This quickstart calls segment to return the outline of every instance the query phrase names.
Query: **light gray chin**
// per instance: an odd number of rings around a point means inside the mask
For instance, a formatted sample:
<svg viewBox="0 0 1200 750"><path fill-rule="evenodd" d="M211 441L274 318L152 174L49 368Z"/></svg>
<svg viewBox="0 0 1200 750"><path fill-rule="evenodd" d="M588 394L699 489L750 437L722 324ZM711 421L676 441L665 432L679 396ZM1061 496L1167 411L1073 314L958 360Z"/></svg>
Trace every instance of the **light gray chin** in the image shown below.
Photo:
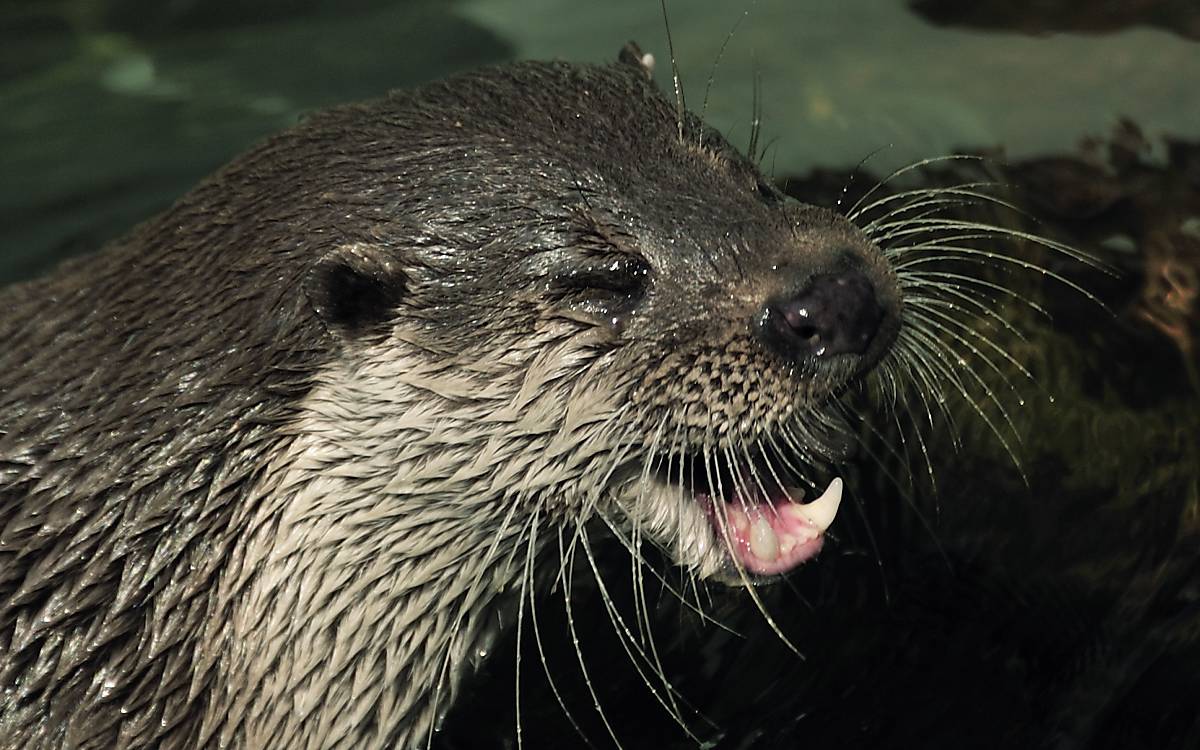
<svg viewBox="0 0 1200 750"><path fill-rule="evenodd" d="M643 477L639 475L632 478L622 486L616 503L622 516L617 529L628 541L635 555L642 544L649 543L663 550L673 562L701 579L721 580L730 575L732 566L727 552L713 530L710 522L694 495L681 486L654 476Z"/></svg>

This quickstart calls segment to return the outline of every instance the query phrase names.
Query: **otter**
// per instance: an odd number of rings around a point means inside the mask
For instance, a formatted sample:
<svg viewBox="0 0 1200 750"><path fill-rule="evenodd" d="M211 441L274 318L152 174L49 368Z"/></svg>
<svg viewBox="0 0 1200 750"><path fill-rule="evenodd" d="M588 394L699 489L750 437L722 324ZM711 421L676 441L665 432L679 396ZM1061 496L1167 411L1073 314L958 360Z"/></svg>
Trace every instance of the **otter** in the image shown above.
<svg viewBox="0 0 1200 750"><path fill-rule="evenodd" d="M842 496L842 479L821 473L847 442L837 398L886 356L901 328L902 295L892 266L866 234L838 213L788 199L721 136L652 83L649 58L631 43L611 65L524 62L482 70L317 114L247 152L127 236L46 276L0 291L0 746L26 748L411 747L424 745L462 680L494 610L531 594L548 549L588 523L605 523L627 544L651 543L696 577L737 584L777 577L816 555Z"/></svg>

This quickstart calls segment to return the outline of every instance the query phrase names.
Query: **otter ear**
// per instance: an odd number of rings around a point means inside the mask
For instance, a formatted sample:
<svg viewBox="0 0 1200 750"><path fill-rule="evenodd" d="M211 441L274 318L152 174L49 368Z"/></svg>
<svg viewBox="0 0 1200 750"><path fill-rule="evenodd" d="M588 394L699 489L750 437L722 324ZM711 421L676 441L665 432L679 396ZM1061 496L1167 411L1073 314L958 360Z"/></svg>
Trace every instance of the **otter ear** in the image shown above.
<svg viewBox="0 0 1200 750"><path fill-rule="evenodd" d="M389 319L407 293L408 279L395 259L384 249L373 245L357 243L341 246L322 258L310 269L304 282L304 290L314 310L331 331L345 335L353 335L375 327Z"/></svg>
<svg viewBox="0 0 1200 750"><path fill-rule="evenodd" d="M625 44L618 56L618 61L621 63L635 66L640 70L647 79L652 79L655 61L654 56L650 53L644 53L636 42L630 41Z"/></svg>

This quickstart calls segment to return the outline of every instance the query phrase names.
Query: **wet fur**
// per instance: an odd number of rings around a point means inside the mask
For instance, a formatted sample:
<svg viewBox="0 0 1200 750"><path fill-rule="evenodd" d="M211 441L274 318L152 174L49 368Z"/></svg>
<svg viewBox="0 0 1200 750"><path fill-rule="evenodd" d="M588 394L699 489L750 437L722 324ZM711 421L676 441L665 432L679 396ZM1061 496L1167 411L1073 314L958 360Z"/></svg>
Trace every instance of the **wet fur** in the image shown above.
<svg viewBox="0 0 1200 750"><path fill-rule="evenodd" d="M522 64L478 72L378 101L326 111L248 153L124 239L43 279L0 291L0 426L0 745L27 747L404 747L422 744L447 706L495 607L528 596L538 551L594 516L663 546L696 575L716 575L727 558L697 536L695 511L646 493L651 473L677 471L685 451L731 456L794 449L802 463L836 451L828 397L875 360L807 372L774 360L752 345L745 323L763 299L856 253L891 305L900 305L887 263L858 230L830 212L783 201L754 168L693 116L681 119L639 66ZM654 272L649 292L632 288L637 276L577 282L599 264L645 256Z"/></svg>

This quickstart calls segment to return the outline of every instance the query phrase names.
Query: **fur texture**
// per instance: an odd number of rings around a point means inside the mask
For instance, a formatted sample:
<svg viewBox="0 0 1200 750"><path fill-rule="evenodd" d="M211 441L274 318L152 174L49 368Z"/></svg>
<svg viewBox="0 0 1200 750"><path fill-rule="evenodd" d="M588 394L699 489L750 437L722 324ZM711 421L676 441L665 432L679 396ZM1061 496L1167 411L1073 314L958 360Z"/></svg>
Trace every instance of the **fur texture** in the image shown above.
<svg viewBox="0 0 1200 750"><path fill-rule="evenodd" d="M654 541L698 575L718 575L730 564L694 503L668 481L688 453L748 456L789 446L800 463L831 451L829 397L879 358L896 331L899 300L891 272L874 246L840 216L784 200L748 161L691 115L679 116L636 63L602 67L527 63L487 70L315 116L248 153L122 241L49 276L0 294L0 747L391 747L421 746L465 671L470 650L504 600L528 596L529 569L545 542L598 516ZM866 269L889 315L877 346L863 355L812 367L778 357L752 335L762 303L849 259Z"/></svg>

